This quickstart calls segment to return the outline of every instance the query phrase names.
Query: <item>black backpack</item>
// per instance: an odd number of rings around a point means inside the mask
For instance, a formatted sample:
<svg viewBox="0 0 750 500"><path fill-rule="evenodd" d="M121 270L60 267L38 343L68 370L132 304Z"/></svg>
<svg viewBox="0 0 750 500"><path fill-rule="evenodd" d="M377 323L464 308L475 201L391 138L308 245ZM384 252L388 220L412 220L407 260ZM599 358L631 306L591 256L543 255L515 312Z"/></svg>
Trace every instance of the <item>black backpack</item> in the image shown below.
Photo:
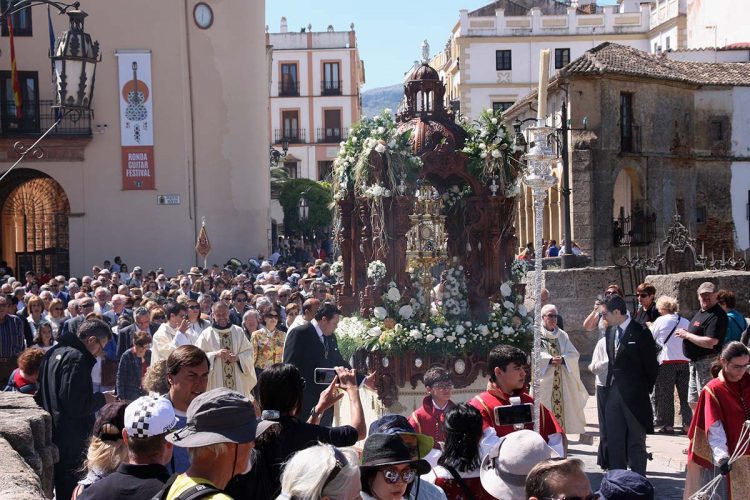
<svg viewBox="0 0 750 500"><path fill-rule="evenodd" d="M196 500L219 493L223 491L209 484L196 484L174 497L174 500ZM172 486L179 474L174 473L165 484L163 489L158 492L151 500L166 500Z"/></svg>

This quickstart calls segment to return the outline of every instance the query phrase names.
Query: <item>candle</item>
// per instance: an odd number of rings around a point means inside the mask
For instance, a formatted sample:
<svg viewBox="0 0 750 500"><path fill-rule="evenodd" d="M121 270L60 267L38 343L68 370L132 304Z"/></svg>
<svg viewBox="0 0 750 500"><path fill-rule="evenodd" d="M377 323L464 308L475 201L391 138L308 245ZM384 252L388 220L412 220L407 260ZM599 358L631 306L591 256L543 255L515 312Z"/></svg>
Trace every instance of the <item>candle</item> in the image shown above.
<svg viewBox="0 0 750 500"><path fill-rule="evenodd" d="M547 116L547 88L549 77L549 67L550 53L549 49L544 49L540 51L540 58L538 91L537 120L540 121L545 121Z"/></svg>
<svg viewBox="0 0 750 500"><path fill-rule="evenodd" d="M660 254L661 256L660 243L657 239L657 250L658 248L657 258Z"/></svg>

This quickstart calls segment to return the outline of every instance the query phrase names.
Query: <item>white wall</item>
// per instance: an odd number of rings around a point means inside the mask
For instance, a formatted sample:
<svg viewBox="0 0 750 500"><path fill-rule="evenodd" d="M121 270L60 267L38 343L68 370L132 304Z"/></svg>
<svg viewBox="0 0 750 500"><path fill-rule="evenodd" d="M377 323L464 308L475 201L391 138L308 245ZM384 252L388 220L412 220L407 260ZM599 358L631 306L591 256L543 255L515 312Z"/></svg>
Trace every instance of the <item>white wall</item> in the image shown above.
<svg viewBox="0 0 750 500"><path fill-rule="evenodd" d="M674 26L668 29L660 31L650 38L649 40L647 49L640 49L651 53L655 53L654 44L655 44L659 47L661 51L665 51L669 49L674 50L678 48L678 26ZM667 38L669 38L669 48L667 45Z"/></svg>
<svg viewBox="0 0 750 500"><path fill-rule="evenodd" d="M741 42L749 42L748 19L750 19L750 3L746 0L688 0L687 19L688 48L712 47L716 44L721 47L729 44ZM713 28L707 30L706 26L717 26L715 34Z"/></svg>
<svg viewBox="0 0 750 500"><path fill-rule="evenodd" d="M748 191L750 191L750 87L735 87L732 93L732 104L734 111L732 118L732 135L731 144L733 156L744 159L732 164L731 171L732 175L730 188L731 194L733 218L737 234L737 243L740 248L746 249L750 247L750 221L748 221Z"/></svg>

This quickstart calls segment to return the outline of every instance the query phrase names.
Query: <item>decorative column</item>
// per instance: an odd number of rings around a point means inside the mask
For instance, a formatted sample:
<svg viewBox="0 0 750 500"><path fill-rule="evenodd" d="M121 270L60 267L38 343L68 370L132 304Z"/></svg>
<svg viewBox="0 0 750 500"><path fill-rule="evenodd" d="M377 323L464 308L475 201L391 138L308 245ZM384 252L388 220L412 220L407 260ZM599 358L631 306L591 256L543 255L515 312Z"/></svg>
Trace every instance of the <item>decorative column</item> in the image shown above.
<svg viewBox="0 0 750 500"><path fill-rule="evenodd" d="M554 128L545 126L544 120L537 120L537 126L528 129L533 138L534 146L525 156L528 164L524 178L524 182L533 192L534 234L535 258L533 294L535 303L534 312L534 337L532 357L532 383L534 399L534 428L538 433L540 429L539 417L540 413L539 388L541 374L539 365L542 335L541 304L540 298L542 286L542 250L544 210L549 188L555 184L556 178L551 174L552 164L556 157L553 152L549 137L554 132Z"/></svg>

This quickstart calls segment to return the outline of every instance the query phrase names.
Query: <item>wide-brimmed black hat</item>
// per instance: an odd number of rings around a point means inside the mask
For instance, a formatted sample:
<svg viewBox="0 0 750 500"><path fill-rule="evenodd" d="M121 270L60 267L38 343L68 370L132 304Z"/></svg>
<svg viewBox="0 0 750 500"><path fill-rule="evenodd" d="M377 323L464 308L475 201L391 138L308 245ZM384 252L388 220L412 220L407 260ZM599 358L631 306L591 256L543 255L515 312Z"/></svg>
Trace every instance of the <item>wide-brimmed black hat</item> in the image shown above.
<svg viewBox="0 0 750 500"><path fill-rule="evenodd" d="M362 456L361 467L379 467L387 465L394 465L408 463L412 465L417 471L419 475L427 474L431 469L431 465L425 460L421 459L414 459L409 449L398 434L381 434L372 434L365 440Z"/></svg>

